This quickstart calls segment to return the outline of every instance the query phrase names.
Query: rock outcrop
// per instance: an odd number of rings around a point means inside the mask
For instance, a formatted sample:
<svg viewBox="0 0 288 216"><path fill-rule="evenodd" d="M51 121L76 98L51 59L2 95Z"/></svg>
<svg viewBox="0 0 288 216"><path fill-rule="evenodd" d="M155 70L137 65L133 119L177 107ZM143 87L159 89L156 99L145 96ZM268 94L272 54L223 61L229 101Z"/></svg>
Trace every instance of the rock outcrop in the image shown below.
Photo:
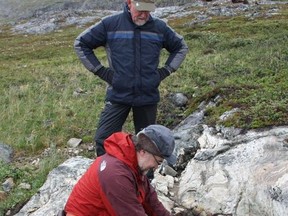
<svg viewBox="0 0 288 216"><path fill-rule="evenodd" d="M50 216L57 215L58 211L63 208L72 189L78 180L91 164L93 160L87 158L79 157L74 157L69 159L59 166L51 171L48 176L47 180L44 184L39 190L29 201L16 215L19 216L29 215L34 216Z"/></svg>
<svg viewBox="0 0 288 216"><path fill-rule="evenodd" d="M287 215L288 211L288 148L287 144L288 132L288 127L280 127L258 132L254 131L250 131L245 134L236 136L230 139L225 139L222 133L212 133L213 129L206 127L198 140L200 144L201 148L187 166L181 177L177 198L182 205L187 208L192 208L196 206L203 206L206 210L215 214L233 215L237 216L250 215L269 215L280 216Z"/></svg>
<svg viewBox="0 0 288 216"><path fill-rule="evenodd" d="M206 214L242 216L247 215L269 215L282 216L287 214L288 210L288 127L277 127L258 131L252 130L244 133L240 129L219 127L211 128L202 124L203 116L202 110L191 115L174 129L177 147L175 151L179 157L178 164L179 169L179 161L189 149L194 149L197 154L191 154L187 161L181 161L186 165L178 177L173 177L169 175L163 176L157 172L153 183L164 206L170 211L179 215L183 211L193 212L196 208L205 209ZM73 157L51 171L46 182L24 207L16 215L20 216L27 215L54 215L63 208L73 186L91 163L91 159L80 157Z"/></svg>

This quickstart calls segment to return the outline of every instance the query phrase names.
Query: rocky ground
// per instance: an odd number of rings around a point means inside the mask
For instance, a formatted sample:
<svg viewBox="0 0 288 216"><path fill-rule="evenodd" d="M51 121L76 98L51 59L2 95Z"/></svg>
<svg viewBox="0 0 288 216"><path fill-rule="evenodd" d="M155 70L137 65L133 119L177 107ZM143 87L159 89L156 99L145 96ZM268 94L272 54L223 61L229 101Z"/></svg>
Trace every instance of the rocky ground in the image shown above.
<svg viewBox="0 0 288 216"><path fill-rule="evenodd" d="M195 25L209 20L211 16L235 16L244 13L251 19L252 19L258 16L273 16L278 10L277 6L274 1L270 3L270 9L263 11L261 8L262 2L255 2L248 4L231 4L230 1L216 1L208 3L207 2L200 1L185 7L171 7L158 9L155 13L156 16L168 19L179 16L184 16L193 13L195 19L185 25ZM52 31L59 30L63 27L70 25L75 25L80 26L98 19L104 15L108 15L114 11L103 11L101 12L92 10L84 12L82 11L68 11L62 12L60 16L55 12L44 14L30 20L15 24L13 28L12 28L15 33L26 34L44 34ZM82 142L74 148L68 145L65 147L56 149L54 148L48 148L38 155L36 155L29 157L16 153L12 159L16 166L33 166L36 170L39 165L40 161L50 157L56 151L67 159L78 155L82 155L91 158L95 157L94 143L87 143ZM176 98L172 95L163 100L163 109L164 113L175 119L175 123L171 127L176 126L184 117L178 111L185 108L185 103L184 103L177 107L177 96ZM193 158L197 149L195 148L187 148L186 153L179 160L179 162L175 168L179 175L184 169L191 158ZM192 208L194 209L184 210L177 214L179 216L208 215L202 208ZM167 102L174 98L173 107L165 110L165 99ZM13 212L16 212L23 206L24 202L11 209L9 215L13 215ZM203 6L203 11L195 11L190 9L196 6ZM170 111L177 109L176 113L174 114Z"/></svg>
<svg viewBox="0 0 288 216"><path fill-rule="evenodd" d="M162 8L158 8L152 14L157 17L163 18L168 20L190 15L194 16L195 18L185 24L187 27L203 23L209 20L214 16L223 16L228 17L240 15L244 15L250 19L253 19L260 16L264 16L268 17L278 12L276 2L270 2L265 0L259 1L249 0L251 1L245 4L240 0L233 3L229 0L202 1L200 0L183 6L175 6ZM80 27L88 23L94 23L102 17L116 12L117 11L99 10L94 9L92 10L74 9L70 10L56 11L53 10L42 13L27 20L21 20L17 22L9 23L13 26L12 31L16 33L25 34L44 34L53 31L61 30L61 28L72 25ZM263 10L262 7L270 4L270 8ZM282 5L288 2L281 2Z"/></svg>

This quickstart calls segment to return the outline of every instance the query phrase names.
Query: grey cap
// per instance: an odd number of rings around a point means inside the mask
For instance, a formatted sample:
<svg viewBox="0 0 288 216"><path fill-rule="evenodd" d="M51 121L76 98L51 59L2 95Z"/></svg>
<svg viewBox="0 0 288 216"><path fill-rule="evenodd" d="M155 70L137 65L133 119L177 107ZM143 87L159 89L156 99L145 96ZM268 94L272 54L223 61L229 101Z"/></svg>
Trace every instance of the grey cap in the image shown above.
<svg viewBox="0 0 288 216"><path fill-rule="evenodd" d="M157 146L159 151L164 159L168 162L168 164L174 165L176 163L177 159L175 155L173 153L175 146L175 142L173 134L171 130L164 126L154 124L156 125L150 125L139 132L144 134L151 139L153 143Z"/></svg>
<svg viewBox="0 0 288 216"><path fill-rule="evenodd" d="M133 3L138 11L155 11L156 6L155 5L155 1L153 0L132 0L131 2Z"/></svg>

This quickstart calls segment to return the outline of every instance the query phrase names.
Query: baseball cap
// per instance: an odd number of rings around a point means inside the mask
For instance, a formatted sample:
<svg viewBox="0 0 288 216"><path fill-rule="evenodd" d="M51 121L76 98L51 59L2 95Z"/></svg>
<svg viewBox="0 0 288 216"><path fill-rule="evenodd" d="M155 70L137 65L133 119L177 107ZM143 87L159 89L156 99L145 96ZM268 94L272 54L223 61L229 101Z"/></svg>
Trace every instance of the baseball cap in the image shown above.
<svg viewBox="0 0 288 216"><path fill-rule="evenodd" d="M135 6L138 11L154 11L156 8L154 1L155 0L131 0L131 1Z"/></svg>
<svg viewBox="0 0 288 216"><path fill-rule="evenodd" d="M169 164L173 165L175 164L177 160L176 155L173 154L173 153L175 146L175 140L173 134L171 130L164 126L155 124L156 125L150 125L139 132L139 134L145 134L157 147L159 151L162 156L168 163Z"/></svg>

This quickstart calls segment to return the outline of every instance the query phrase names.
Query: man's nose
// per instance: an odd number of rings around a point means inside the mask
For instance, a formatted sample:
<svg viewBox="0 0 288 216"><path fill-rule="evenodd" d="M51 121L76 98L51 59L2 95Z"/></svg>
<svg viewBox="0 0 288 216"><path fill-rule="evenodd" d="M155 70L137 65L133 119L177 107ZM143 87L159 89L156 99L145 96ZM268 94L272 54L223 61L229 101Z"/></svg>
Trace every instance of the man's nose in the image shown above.
<svg viewBox="0 0 288 216"><path fill-rule="evenodd" d="M138 15L144 18L148 16L149 15L149 11L141 11L139 12L140 14Z"/></svg>

